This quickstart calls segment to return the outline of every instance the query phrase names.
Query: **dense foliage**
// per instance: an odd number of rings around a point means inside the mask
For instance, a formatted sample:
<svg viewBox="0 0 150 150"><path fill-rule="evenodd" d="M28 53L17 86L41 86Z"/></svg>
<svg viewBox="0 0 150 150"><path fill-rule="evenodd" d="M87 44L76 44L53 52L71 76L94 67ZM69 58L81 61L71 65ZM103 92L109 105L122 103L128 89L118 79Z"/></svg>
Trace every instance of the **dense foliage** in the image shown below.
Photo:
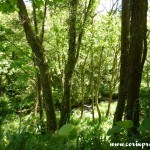
<svg viewBox="0 0 150 150"><path fill-rule="evenodd" d="M76 47L80 46L77 60L70 80L70 97L71 109L69 121L60 128L59 124L61 113L65 86L64 82L67 77L66 68L70 56L68 50L70 46L69 43L70 12L70 5L68 0L54 0L46 1L40 0L26 1L25 3L31 23L31 27L34 32L36 39L44 48L43 52L50 76L50 80L52 96L52 100L54 104L57 124L57 130L53 133L47 133L47 118L46 103L43 97L44 93L40 82L42 82L42 76L40 70L39 59L34 52L29 42L26 38L27 34L23 28L23 24L18 16L19 9L17 5L17 0L4 0L0 2L0 85L0 150L21 150L32 150L47 149L54 150L58 149L67 150L84 150L89 149L94 150L103 149L101 150L114 149L127 149L130 147L110 147L110 142L123 142L121 143L131 142L148 143L150 139L150 108L150 52L148 51L143 71L140 89L140 126L138 127L139 135L129 136L128 130L134 126L133 121L126 119L126 111L123 116L123 121L118 122L112 127L114 115L118 98L119 79L120 75L121 35L121 10L117 7L117 3L113 5L112 9L107 12L105 10L103 13L98 10L99 1L89 1L82 0L78 2L76 13L75 31L76 37ZM44 32L43 37L43 42L37 40L41 38L42 31ZM91 7L88 12L88 5L92 3ZM141 147L135 147L135 149L141 149ZM149 39L148 41L148 50L149 48ZM46 11L46 16L43 15ZM41 75L40 79L38 75ZM41 95L41 101L39 100Z"/></svg>

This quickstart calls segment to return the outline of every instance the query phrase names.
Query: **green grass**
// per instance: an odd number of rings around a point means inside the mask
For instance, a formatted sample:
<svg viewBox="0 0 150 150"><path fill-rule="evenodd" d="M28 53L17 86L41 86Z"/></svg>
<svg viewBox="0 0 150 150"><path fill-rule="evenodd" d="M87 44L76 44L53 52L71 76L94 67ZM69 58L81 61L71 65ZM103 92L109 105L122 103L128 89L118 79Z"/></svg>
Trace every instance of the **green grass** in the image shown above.
<svg viewBox="0 0 150 150"><path fill-rule="evenodd" d="M110 147L110 138L107 134L107 131L111 128L113 120L113 115L115 111L116 105L116 101L111 104L110 114L107 118L105 117L108 105L108 102L101 102L99 105L102 116L101 121L99 124L98 115L96 109L94 110L95 112L95 120L93 123L91 110L87 111L85 109L84 114L82 118L80 118L80 109L75 109L72 114L70 122L74 127L74 128L77 133L78 134L75 133L73 138L70 138L70 136L61 136L59 135L59 131L57 131L55 135L47 134L43 135L36 131L37 128L34 123L35 121L38 117L34 117L34 115L32 114L23 116L19 116L14 114L8 115L3 121L3 125L1 126L0 133L0 150L56 150L110 150L108 149L117 150L124 150L131 149L128 147ZM136 138L130 139L126 136L125 132L122 132L120 139L120 141L131 141L135 142ZM133 150L135 150L140 149L137 147L132 147ZM145 139L142 136L141 139ZM148 136L147 134L144 135Z"/></svg>

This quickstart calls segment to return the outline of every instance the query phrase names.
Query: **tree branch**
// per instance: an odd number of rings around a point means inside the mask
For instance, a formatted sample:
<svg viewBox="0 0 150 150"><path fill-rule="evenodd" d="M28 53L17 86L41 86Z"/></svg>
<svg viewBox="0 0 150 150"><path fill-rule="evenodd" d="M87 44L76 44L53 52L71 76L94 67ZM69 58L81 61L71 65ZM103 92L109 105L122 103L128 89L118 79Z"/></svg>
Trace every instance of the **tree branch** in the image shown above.
<svg viewBox="0 0 150 150"><path fill-rule="evenodd" d="M47 10L47 2L49 1L45 0L44 10L44 14L42 23L42 27L40 37L40 41L42 45L43 42L44 35L45 29L45 23Z"/></svg>
<svg viewBox="0 0 150 150"><path fill-rule="evenodd" d="M19 16L23 26L26 36L28 42L31 47L33 52L34 52L36 56L40 61L39 57L40 59L42 54L43 55L44 48L43 48L41 44L40 46L40 40L35 34L32 28L30 19L29 18L25 4L23 0L18 0Z"/></svg>
<svg viewBox="0 0 150 150"><path fill-rule="evenodd" d="M33 0L32 1L33 12L34 24L36 35L38 35L38 29L37 24L36 11L35 1Z"/></svg>
<svg viewBox="0 0 150 150"><path fill-rule="evenodd" d="M89 0L88 6L86 12L85 10L84 18L83 22L81 26L82 26L78 36L77 45L76 58L76 62L78 58L81 45L82 41L81 43L83 35L86 23L88 17L90 13L90 11L92 7L95 2L95 0Z"/></svg>

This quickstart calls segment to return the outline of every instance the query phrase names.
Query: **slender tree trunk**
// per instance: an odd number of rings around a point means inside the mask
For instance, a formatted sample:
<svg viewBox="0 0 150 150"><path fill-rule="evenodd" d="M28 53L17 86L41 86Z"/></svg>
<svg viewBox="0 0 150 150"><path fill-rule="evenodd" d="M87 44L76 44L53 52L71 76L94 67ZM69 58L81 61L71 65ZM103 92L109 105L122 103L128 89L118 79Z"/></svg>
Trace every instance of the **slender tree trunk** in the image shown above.
<svg viewBox="0 0 150 150"><path fill-rule="evenodd" d="M34 114L36 117L37 113L39 113L40 121L40 123L38 125L40 125L42 130L42 127L44 130L44 133L46 133L46 130L45 125L43 121L43 100L42 93L42 89L40 75L37 71L36 77L37 81L36 82L37 94L37 98L35 102L35 107ZM35 119L34 123L36 126L37 124L36 120L38 119ZM43 135L43 131L41 130L40 131ZM44 126L44 128L43 127Z"/></svg>
<svg viewBox="0 0 150 150"><path fill-rule="evenodd" d="M81 65L81 117L82 119L84 109L84 105L85 101L84 96L84 85L85 87L84 82L84 70L86 62L88 55L88 53L83 63L83 65L79 64Z"/></svg>
<svg viewBox="0 0 150 150"><path fill-rule="evenodd" d="M103 57L104 47L102 47L99 58L98 63L98 67L99 65L98 70L97 75L98 73L97 83L95 85L95 104L97 109L99 120L99 124L101 121L101 111L100 111L98 99L99 95L99 91L101 78L101 70L102 62L103 58L102 60Z"/></svg>
<svg viewBox="0 0 150 150"><path fill-rule="evenodd" d="M110 108L113 96L113 92L114 86L113 88L114 83L114 79L116 74L117 60L118 52L119 52L117 48L115 49L117 50L114 50L115 55L114 56L113 64L112 69L112 75L109 86L109 99L108 108L106 113L106 117L108 117L110 110Z"/></svg>
<svg viewBox="0 0 150 150"><path fill-rule="evenodd" d="M128 120L132 120L134 123L134 127L132 131L131 129L131 132L137 134L137 129L139 125L139 113L140 109L139 102L139 94L141 79L143 67L144 63L142 61L144 57L143 53L144 47L143 48L146 30L146 26L147 10L148 1L146 0L132 0L131 3L132 7L131 22L131 32L130 47L129 58L128 77L128 81L127 90L128 88L127 95L127 118Z"/></svg>
<svg viewBox="0 0 150 150"><path fill-rule="evenodd" d="M37 63L38 68L39 66L39 70L41 77L41 81L43 93L43 98L45 105L46 114L47 120L47 132L54 132L57 128L56 119L55 110L52 98L51 80L51 78L50 74L47 60L44 53L45 51L41 43L41 39L38 38L34 32L31 26L30 20L27 12L26 7L23 1L24 0L18 0L19 16L23 26L26 36L28 42L32 50L36 57Z"/></svg>
<svg viewBox="0 0 150 150"><path fill-rule="evenodd" d="M93 57L94 53L93 49L92 48L91 55L91 62L90 66L91 64L90 68L91 66L90 71L91 69L90 80L91 80L89 86L90 84L90 88L92 103L92 115L93 123L95 121L95 117L94 104L95 99L94 96L95 98L94 91L94 55Z"/></svg>
<svg viewBox="0 0 150 150"><path fill-rule="evenodd" d="M3 90L2 83L2 77L3 73L1 71L0 76L0 96L1 96L3 92L1 91L3 91L2 88Z"/></svg>
<svg viewBox="0 0 150 150"><path fill-rule="evenodd" d="M146 73L146 79L147 87L150 88L150 80L149 82L150 78L149 73L149 69L147 66ZM148 64L146 65L148 66Z"/></svg>
<svg viewBox="0 0 150 150"><path fill-rule="evenodd" d="M37 90L38 94L37 92L38 102L39 109L40 119L41 124L43 121L43 107L42 94L42 90L41 86L42 88L41 83L41 77L39 73L37 73Z"/></svg>
<svg viewBox="0 0 150 150"><path fill-rule="evenodd" d="M125 106L125 102L127 99L127 74L128 70L127 66L128 62L129 42L130 23L130 0L122 0L122 12L121 35L121 59L120 78L119 96L119 97L113 122L115 125L115 122L123 120L122 119L122 118Z"/></svg>
<svg viewBox="0 0 150 150"><path fill-rule="evenodd" d="M65 67L65 72L64 87L64 91L62 103L61 117L60 120L60 127L69 121L70 117L71 107L70 93L71 85L71 81L72 77L76 62L76 20L77 8L77 4L78 0L71 0L70 3L70 10L69 27L69 43L68 58L67 63Z"/></svg>
<svg viewBox="0 0 150 150"><path fill-rule="evenodd" d="M83 63L81 70L81 102L82 100L81 105L81 118L82 118L84 110L85 96L84 98L85 94L84 94L86 89L86 91L88 91L86 95L86 96L89 100L89 96L91 92L91 86L90 86L92 83L91 75L89 79L89 84L88 89L85 88L84 81L84 68L86 64L91 48L92 50L93 43L91 43L91 44L87 51L87 55Z"/></svg>

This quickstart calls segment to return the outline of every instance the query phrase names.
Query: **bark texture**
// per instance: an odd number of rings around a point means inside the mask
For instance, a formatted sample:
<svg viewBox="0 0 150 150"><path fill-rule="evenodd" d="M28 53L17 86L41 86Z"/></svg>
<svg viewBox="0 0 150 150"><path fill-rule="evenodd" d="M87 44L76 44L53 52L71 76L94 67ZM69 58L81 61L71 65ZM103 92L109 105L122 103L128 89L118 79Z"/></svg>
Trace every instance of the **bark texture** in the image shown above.
<svg viewBox="0 0 150 150"><path fill-rule="evenodd" d="M128 61L129 46L129 42L130 24L130 0L122 0L122 14L121 21L122 19L121 26L121 58L120 63L121 61L120 76L120 80L119 93L119 97L113 122L115 125L115 122L123 120L122 119L122 118L125 106L125 102L127 99L127 82L128 66L127 67Z"/></svg>
<svg viewBox="0 0 150 150"><path fill-rule="evenodd" d="M27 12L26 7L23 1L24 0L18 0L19 16L23 27L26 35L27 40L32 50L36 57L37 63L38 68L39 66L39 70L41 77L41 81L43 93L43 99L45 104L45 108L47 119L47 132L54 132L57 128L56 121L55 110L52 98L51 82L50 78L50 74L48 65L47 60L45 56L45 50L41 43L40 39L37 37L32 28L30 20Z"/></svg>
<svg viewBox="0 0 150 150"><path fill-rule="evenodd" d="M134 126L133 133L137 133L137 129L139 125L139 113L140 109L139 100L139 93L141 80L143 68L144 62L143 64L144 54L144 46L145 36L147 29L146 30L147 11L148 1L146 0L132 0L131 3L132 12L131 15L131 23L130 42L129 61L128 69L128 73L127 96L127 118L128 120L132 120L134 122Z"/></svg>
<svg viewBox="0 0 150 150"><path fill-rule="evenodd" d="M84 11L86 13L82 14L84 15L83 20L80 24L80 28L81 27L77 33L77 27L75 26L79 25L79 21L77 21L77 9L79 2L78 0L70 0L70 8L69 27L69 31L68 36L69 34L69 39L68 44L69 42L68 57L67 62L65 68L64 77L65 75L64 84L64 88L62 104L61 116L59 125L60 127L69 121L70 117L71 109L71 102L70 98L71 90L71 81L73 74L74 69L78 59L79 53L81 46L82 42L82 38L84 33L85 26L88 18L92 11L93 5L94 7L95 0L89 0L88 4Z"/></svg>
<svg viewBox="0 0 150 150"><path fill-rule="evenodd" d="M71 81L73 73L77 59L76 56L76 20L77 8L77 4L78 0L71 0L70 3L70 10L69 27L69 42L68 40L69 45L68 54L68 58L67 63L65 67L65 72L64 87L64 91L62 103L61 117L60 120L60 127L69 121L71 109L71 101L70 99Z"/></svg>

